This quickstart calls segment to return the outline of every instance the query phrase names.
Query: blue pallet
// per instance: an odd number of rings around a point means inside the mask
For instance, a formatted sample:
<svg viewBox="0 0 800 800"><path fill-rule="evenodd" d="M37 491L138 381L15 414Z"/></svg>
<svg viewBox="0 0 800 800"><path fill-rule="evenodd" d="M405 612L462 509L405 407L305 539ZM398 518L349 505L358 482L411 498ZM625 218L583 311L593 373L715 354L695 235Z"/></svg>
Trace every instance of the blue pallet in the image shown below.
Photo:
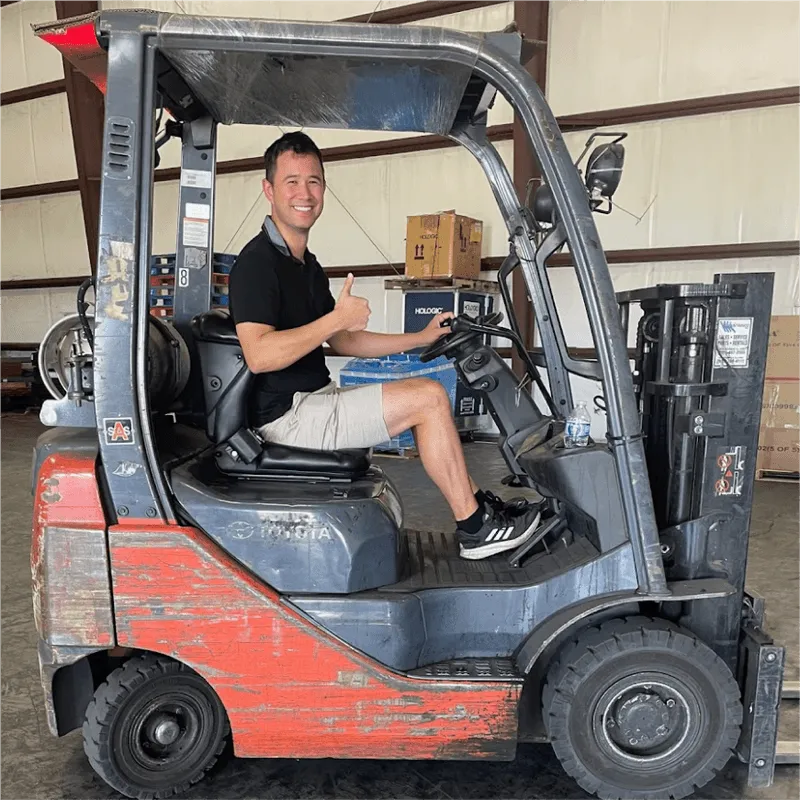
<svg viewBox="0 0 800 800"><path fill-rule="evenodd" d="M238 256L236 254L220 253L214 253L212 261L212 271L224 274L229 274ZM161 274L161 272L153 272L154 267L160 270L165 268L173 273L176 261L176 253L169 253L167 254L151 255L150 260L151 274Z"/></svg>
<svg viewBox="0 0 800 800"><path fill-rule="evenodd" d="M419 356L412 354L399 354L376 359L352 359L341 369L339 381L341 387L379 383L409 378L424 377L436 380L444 386L450 399L451 408L455 409L457 377L453 364L446 357L441 357L431 362L425 363L420 361ZM387 441L374 446L375 451L396 451L414 447L413 434L409 429Z"/></svg>
<svg viewBox="0 0 800 800"><path fill-rule="evenodd" d="M172 307L174 302L174 297L157 297L155 298L151 298L151 307Z"/></svg>
<svg viewBox="0 0 800 800"><path fill-rule="evenodd" d="M229 306L229 299L228 295L212 294L212 305L223 306Z"/></svg>

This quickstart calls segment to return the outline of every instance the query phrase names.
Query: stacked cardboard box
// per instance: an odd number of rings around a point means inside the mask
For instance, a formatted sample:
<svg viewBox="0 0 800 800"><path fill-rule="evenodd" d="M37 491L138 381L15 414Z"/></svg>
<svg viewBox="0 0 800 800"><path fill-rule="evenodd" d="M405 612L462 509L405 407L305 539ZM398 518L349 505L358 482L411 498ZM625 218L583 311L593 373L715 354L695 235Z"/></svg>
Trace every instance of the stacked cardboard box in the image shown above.
<svg viewBox="0 0 800 800"><path fill-rule="evenodd" d="M411 278L438 278L445 277L477 279L481 268L483 226L481 221L456 214L454 209L437 214L413 216L407 218L405 276Z"/></svg>
<svg viewBox="0 0 800 800"><path fill-rule="evenodd" d="M800 466L800 316L774 316L771 321L769 344L762 409L757 466L757 477L788 477L797 476Z"/></svg>

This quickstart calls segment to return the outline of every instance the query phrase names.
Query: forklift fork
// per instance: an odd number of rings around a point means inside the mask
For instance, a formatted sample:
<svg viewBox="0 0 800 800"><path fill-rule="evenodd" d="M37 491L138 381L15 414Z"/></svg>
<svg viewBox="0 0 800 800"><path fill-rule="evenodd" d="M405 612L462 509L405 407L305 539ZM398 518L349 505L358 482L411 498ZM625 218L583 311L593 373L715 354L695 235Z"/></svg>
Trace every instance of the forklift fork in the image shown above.
<svg viewBox="0 0 800 800"><path fill-rule="evenodd" d="M785 648L775 644L764 628L764 598L747 588L745 596L746 617L742 626L738 678L742 691L744 714L741 737L736 753L737 757L748 766L748 785L755 788L766 788L773 784L775 765L780 764L800 764L800 741L778 740L781 713L786 711L785 701L797 700L800 695L800 682L784 682Z"/></svg>

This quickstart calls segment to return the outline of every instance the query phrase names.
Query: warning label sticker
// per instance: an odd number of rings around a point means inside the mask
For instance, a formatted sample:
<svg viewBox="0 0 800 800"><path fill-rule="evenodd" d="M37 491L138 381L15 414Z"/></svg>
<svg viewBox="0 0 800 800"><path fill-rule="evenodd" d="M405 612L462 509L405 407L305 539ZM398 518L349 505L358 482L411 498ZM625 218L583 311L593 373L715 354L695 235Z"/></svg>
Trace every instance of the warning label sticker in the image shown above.
<svg viewBox="0 0 800 800"><path fill-rule="evenodd" d="M714 496L740 496L744 485L744 475L746 464L746 456L747 448L743 446L737 446L732 448L723 447L719 448L716 464L719 471L714 476Z"/></svg>
<svg viewBox="0 0 800 800"><path fill-rule="evenodd" d="M715 346L714 363L714 368L748 367L752 332L753 318L722 318L718 320Z"/></svg>
<svg viewBox="0 0 800 800"><path fill-rule="evenodd" d="M183 221L183 229L182 242L185 247L199 247L204 248L208 247L210 222L206 220L192 219L185 217Z"/></svg>
<svg viewBox="0 0 800 800"><path fill-rule="evenodd" d="M198 170L184 169L181 173L181 186L200 188L211 188L212 184L212 173L208 170Z"/></svg>

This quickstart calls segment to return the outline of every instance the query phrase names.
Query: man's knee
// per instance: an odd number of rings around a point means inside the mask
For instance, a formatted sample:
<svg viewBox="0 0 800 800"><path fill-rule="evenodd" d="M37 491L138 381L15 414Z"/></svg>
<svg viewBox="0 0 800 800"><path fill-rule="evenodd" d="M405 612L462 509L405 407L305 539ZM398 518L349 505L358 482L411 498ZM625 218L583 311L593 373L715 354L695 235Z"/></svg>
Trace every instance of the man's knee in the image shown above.
<svg viewBox="0 0 800 800"><path fill-rule="evenodd" d="M414 385L410 386L409 397L414 406L424 412L442 413L450 411L450 400L446 389L440 382L427 378L419 378L408 381Z"/></svg>

